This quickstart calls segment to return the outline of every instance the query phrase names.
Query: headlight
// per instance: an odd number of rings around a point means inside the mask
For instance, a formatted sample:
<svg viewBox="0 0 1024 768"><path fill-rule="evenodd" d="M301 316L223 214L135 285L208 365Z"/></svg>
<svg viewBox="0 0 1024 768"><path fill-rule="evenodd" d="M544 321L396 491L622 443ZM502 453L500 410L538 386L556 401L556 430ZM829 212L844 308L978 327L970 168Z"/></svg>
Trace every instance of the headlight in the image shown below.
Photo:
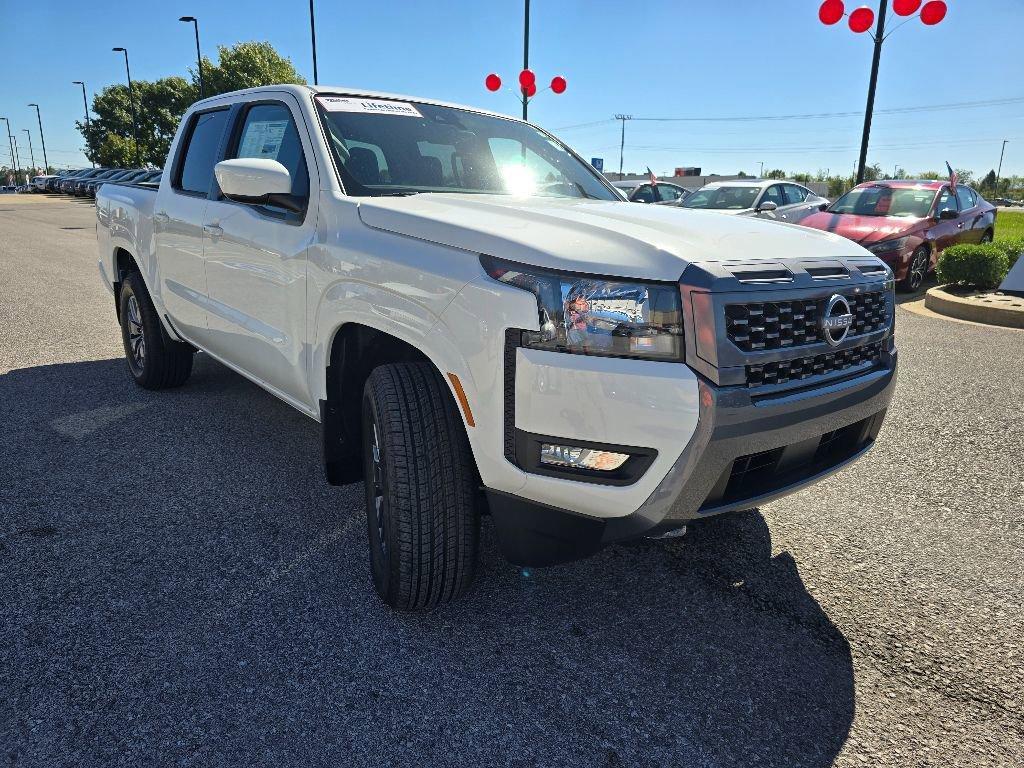
<svg viewBox="0 0 1024 768"><path fill-rule="evenodd" d="M869 251L876 254L889 254L898 253L904 250L910 239L909 237L902 237L900 238L884 241L877 243L868 247Z"/></svg>
<svg viewBox="0 0 1024 768"><path fill-rule="evenodd" d="M542 269L482 256L481 265L493 279L532 292L537 297L540 331L524 335L524 343L530 347L570 353L677 361L683 361L683 329L680 291L677 284L622 280Z"/></svg>

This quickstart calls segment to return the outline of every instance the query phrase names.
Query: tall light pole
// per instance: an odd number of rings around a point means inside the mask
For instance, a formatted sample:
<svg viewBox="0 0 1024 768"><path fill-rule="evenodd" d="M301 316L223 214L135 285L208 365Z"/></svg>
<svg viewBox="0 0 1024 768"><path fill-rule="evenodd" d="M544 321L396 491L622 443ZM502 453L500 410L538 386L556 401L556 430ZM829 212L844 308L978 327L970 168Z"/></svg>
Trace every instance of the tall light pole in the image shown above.
<svg viewBox="0 0 1024 768"><path fill-rule="evenodd" d="M314 85L318 85L318 69L317 62L316 39L315 25L314 0L310 0L309 4L310 24L312 47L313 73Z"/></svg>
<svg viewBox="0 0 1024 768"><path fill-rule="evenodd" d="M73 84L81 85L82 92L86 129L88 130L91 125L85 83L82 81L73 81ZM93 160L92 165L95 169L95 163Z"/></svg>
<svg viewBox="0 0 1024 768"><path fill-rule="evenodd" d="M763 178L763 175L764 161L760 161L759 160L760 164L759 178Z"/></svg>
<svg viewBox="0 0 1024 768"><path fill-rule="evenodd" d="M131 108L133 123L133 135L135 147L135 159L138 166L142 166L138 136L138 125L135 102L132 80L131 79L127 48L119 47L113 47L112 52L121 52L124 54L129 92L129 99Z"/></svg>
<svg viewBox="0 0 1024 768"><path fill-rule="evenodd" d="M44 160L44 168L43 170L44 174L48 173L49 168L47 156L46 152L45 139L42 126L41 119L40 109L38 104L32 103L27 106L34 107L37 113L37 118L42 145Z"/></svg>
<svg viewBox="0 0 1024 768"><path fill-rule="evenodd" d="M13 152L16 159L16 181L20 175L20 166L17 161L19 151L16 139L16 137L10 137L13 144Z"/></svg>
<svg viewBox="0 0 1024 768"><path fill-rule="evenodd" d="M529 71L529 41L530 19L530 0L525 0L524 17L524 56L523 71ZM522 101L522 117L525 122L528 118L528 98L524 89Z"/></svg>
<svg viewBox="0 0 1024 768"><path fill-rule="evenodd" d="M868 147L882 46L886 38L885 27L889 0L880 0L873 42L873 53L861 146L856 171L856 184L864 182ZM862 6L847 14L843 0L824 0L819 9L819 20L826 25L835 25L847 16L850 30L857 34L867 32L876 20L876 14L870 7ZM924 25L933 26L941 22L946 16L948 9L945 0L928 0L922 5L922 0L893 0L894 15L907 19L893 28L893 32L908 21L911 17L918 16Z"/></svg>
<svg viewBox="0 0 1024 768"><path fill-rule="evenodd" d="M34 172L37 168L34 158L34 151L33 146L31 140L31 135L29 129L22 129L28 136L28 141L30 152L30 157L32 165L31 167Z"/></svg>
<svg viewBox="0 0 1024 768"><path fill-rule="evenodd" d="M995 187L994 192L998 193L997 192L998 188L998 184L1001 174L1001 167L1003 162L1005 151L1005 147L1009 140L1003 140L998 169L996 173L995 183Z"/></svg>
<svg viewBox="0 0 1024 768"><path fill-rule="evenodd" d="M5 122L9 139L10 152L12 157L13 169L17 178L18 169L19 171L17 156L15 150L15 143L10 128L9 120L5 117L0 117L1 120Z"/></svg>
<svg viewBox="0 0 1024 768"><path fill-rule="evenodd" d="M179 18L179 22L192 23L194 26L196 50L197 57L200 92L200 99L204 98L205 92L201 52L199 39L198 22L197 18L192 16L183 16Z"/></svg>
<svg viewBox="0 0 1024 768"><path fill-rule="evenodd" d="M634 119L632 115L620 114L616 114L615 119L621 121L620 161L619 176L621 181L623 174L624 145L625 127L626 121Z"/></svg>

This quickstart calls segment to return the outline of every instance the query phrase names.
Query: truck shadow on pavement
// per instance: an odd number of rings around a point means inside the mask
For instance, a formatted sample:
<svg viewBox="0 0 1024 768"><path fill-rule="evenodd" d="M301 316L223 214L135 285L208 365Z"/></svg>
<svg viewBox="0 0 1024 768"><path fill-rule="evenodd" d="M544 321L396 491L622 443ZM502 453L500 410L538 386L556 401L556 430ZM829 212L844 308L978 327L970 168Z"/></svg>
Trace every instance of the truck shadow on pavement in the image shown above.
<svg viewBox="0 0 1024 768"><path fill-rule="evenodd" d="M707 521L679 540L613 547L584 562L527 573L502 561L485 523L478 580L465 600L427 616L389 613L369 585L362 487L330 488L321 479L317 425L202 355L190 382L179 390L150 394L131 384L121 358L19 369L0 376L0 521L0 668L10 682L0 710L0 743L12 764L367 765L830 766L845 742L855 712L854 676L849 645L806 589L789 553L772 554L769 529L758 512Z"/></svg>

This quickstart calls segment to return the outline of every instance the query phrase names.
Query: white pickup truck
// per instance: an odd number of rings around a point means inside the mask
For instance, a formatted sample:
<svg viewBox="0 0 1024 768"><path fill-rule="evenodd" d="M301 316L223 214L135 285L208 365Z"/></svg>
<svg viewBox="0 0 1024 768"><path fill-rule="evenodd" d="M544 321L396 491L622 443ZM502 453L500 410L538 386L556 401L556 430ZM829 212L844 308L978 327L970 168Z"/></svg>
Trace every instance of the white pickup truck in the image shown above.
<svg viewBox="0 0 1024 768"><path fill-rule="evenodd" d="M185 383L197 350L217 359L321 424L326 480L337 485L364 478L372 582L385 603L400 609L429 609L462 594L472 580L481 515L490 515L503 554L515 564L548 565L591 554L612 541L677 534L690 520L753 507L805 487L856 459L873 445L894 389L895 368L893 276L881 260L843 237L780 223L624 202L605 179L556 138L528 123L483 111L429 100L322 87L268 86L196 102L180 124L158 190L105 183L97 199L99 271L114 296L130 374L139 385L155 390Z"/></svg>

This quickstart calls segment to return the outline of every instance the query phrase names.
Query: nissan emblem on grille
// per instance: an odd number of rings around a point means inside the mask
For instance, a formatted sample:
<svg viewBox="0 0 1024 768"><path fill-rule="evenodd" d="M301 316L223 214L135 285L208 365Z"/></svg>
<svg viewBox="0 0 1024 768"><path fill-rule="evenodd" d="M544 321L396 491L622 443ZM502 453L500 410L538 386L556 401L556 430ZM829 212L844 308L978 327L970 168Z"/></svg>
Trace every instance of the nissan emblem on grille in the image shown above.
<svg viewBox="0 0 1024 768"><path fill-rule="evenodd" d="M827 303L821 321L821 326L824 338L832 346L837 346L845 339L854 321L849 303L842 295L834 294Z"/></svg>

